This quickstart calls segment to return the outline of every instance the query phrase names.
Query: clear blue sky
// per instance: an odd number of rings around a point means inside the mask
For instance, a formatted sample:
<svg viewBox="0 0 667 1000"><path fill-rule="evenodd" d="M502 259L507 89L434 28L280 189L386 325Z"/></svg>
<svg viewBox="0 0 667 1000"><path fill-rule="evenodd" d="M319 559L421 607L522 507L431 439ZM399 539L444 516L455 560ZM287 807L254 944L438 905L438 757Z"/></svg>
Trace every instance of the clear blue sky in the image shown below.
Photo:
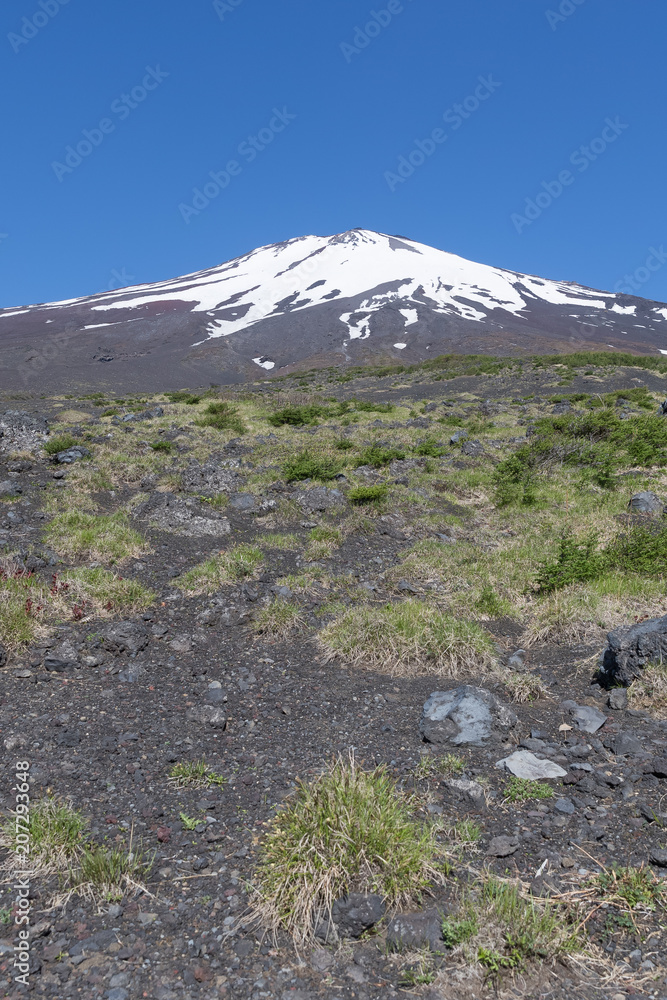
<svg viewBox="0 0 667 1000"><path fill-rule="evenodd" d="M260 246L309 233L326 234L362 227L406 236L484 263L608 289L632 274L639 294L667 301L667 257L644 268L652 247L667 247L666 183L667 107L664 69L667 8L663 0L401 0L188 0L118 0L103 4L75 0L4 0L0 17L0 85L4 95L0 222L0 307L80 296L118 285L159 280L206 268ZM210 171L227 187L192 214L194 188L216 192ZM530 224L512 221L540 191L543 210ZM571 178L551 204L544 187L568 169ZM402 183L391 176L410 154L417 167ZM438 128L441 143L426 143L426 157L416 148ZM465 119L449 109L465 101ZM231 175L219 175L232 160Z"/></svg>

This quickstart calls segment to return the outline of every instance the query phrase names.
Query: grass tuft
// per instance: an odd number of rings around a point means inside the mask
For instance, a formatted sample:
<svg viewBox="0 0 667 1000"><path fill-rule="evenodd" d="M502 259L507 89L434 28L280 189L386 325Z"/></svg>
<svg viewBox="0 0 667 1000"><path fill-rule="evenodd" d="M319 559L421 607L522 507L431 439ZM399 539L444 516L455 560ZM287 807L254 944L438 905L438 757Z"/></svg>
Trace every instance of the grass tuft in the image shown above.
<svg viewBox="0 0 667 1000"><path fill-rule="evenodd" d="M503 801L513 803L523 803L535 800L541 800L553 798L554 793L553 788L549 785L542 782L512 776L508 783Z"/></svg>
<svg viewBox="0 0 667 1000"><path fill-rule="evenodd" d="M258 547L243 543L233 547L217 555L194 567L175 580L174 584L189 593L203 593L212 594L223 585L234 583L253 575L263 561L263 553Z"/></svg>
<svg viewBox="0 0 667 1000"><path fill-rule="evenodd" d="M255 879L254 912L271 931L285 929L299 945L310 941L319 923L331 915L332 902L351 891L373 892L383 896L390 908L418 901L431 883L441 881L446 870L434 827L423 826L412 817L417 803L401 792L383 767L367 773L351 757L348 762L340 759L310 784L300 783L296 793L277 813L262 844Z"/></svg>
<svg viewBox="0 0 667 1000"><path fill-rule="evenodd" d="M96 515L73 510L58 513L45 528L45 538L62 556L115 563L139 555L146 550L147 545L143 537L130 526L127 516L122 511L109 515Z"/></svg>
<svg viewBox="0 0 667 1000"><path fill-rule="evenodd" d="M226 779L211 768L202 756L201 760L177 762L171 769L168 780L177 787L204 788L213 785L222 786L226 783Z"/></svg>
<svg viewBox="0 0 667 1000"><path fill-rule="evenodd" d="M493 642L487 632L474 623L463 620L426 603L411 599L402 603L348 608L321 631L319 638L328 660L339 655L355 665L359 664L372 668L380 668L394 674L434 673L454 677L464 668L489 668L495 663Z"/></svg>
<svg viewBox="0 0 667 1000"><path fill-rule="evenodd" d="M253 622L253 630L258 633L278 638L285 638L297 629L302 629L307 625L298 605L288 601L277 599L261 608L255 616Z"/></svg>

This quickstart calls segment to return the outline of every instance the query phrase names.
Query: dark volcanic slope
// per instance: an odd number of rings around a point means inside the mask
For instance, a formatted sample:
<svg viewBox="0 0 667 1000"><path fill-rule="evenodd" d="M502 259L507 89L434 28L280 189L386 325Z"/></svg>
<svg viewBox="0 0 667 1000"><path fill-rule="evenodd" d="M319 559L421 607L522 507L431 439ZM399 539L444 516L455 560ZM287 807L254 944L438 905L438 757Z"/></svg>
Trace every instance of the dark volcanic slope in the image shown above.
<svg viewBox="0 0 667 1000"><path fill-rule="evenodd" d="M262 248L220 266L185 277L63 302L0 310L2 356L0 387L81 388L158 389L211 382L226 384L288 370L294 366L386 360L418 361L444 352L514 354L613 348L643 354L656 354L667 347L667 306L646 299L597 291L567 282L556 282L478 264L406 239L360 230L331 237L308 236Z"/></svg>

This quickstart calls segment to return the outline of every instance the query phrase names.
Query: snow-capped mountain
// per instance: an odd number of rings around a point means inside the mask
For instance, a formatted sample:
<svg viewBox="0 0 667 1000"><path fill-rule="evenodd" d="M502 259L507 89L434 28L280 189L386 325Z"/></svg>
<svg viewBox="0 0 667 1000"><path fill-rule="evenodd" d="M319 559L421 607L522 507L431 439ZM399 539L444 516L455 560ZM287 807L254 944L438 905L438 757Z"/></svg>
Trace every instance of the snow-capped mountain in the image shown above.
<svg viewBox="0 0 667 1000"><path fill-rule="evenodd" d="M214 268L179 278L60 302L0 310L0 336L3 347L0 379L6 384L35 382L63 385L102 384L142 388L234 382L304 366L398 360L418 361L444 352L514 354L613 348L645 354L667 353L667 305L631 296L596 291L570 282L548 280L476 263L402 237L358 229L330 237L307 236L264 247Z"/></svg>

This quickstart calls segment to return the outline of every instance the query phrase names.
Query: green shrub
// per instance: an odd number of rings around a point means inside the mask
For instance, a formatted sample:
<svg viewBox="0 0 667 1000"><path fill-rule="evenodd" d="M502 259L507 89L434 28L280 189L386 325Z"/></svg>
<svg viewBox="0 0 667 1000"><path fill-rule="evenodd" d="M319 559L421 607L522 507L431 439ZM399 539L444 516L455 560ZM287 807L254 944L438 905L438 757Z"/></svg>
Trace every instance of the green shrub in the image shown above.
<svg viewBox="0 0 667 1000"><path fill-rule="evenodd" d="M299 406L287 406L277 411L268 418L268 422L274 426L278 427L284 425L297 426L312 425L316 423L318 418L324 416L328 413L328 408L322 405L316 404L310 404Z"/></svg>
<svg viewBox="0 0 667 1000"><path fill-rule="evenodd" d="M414 447L414 453L419 456L438 458L443 456L447 450L441 443L434 439L426 439Z"/></svg>
<svg viewBox="0 0 667 1000"><path fill-rule="evenodd" d="M395 459L405 459L405 452L401 450L393 448L387 448L376 445L366 447L359 457L358 466L367 465L377 468L381 468L389 464Z"/></svg>
<svg viewBox="0 0 667 1000"><path fill-rule="evenodd" d="M183 403L187 405L195 405L199 403L202 397L199 395L194 394L187 391L174 391L165 393L165 395L170 402L175 403Z"/></svg>
<svg viewBox="0 0 667 1000"><path fill-rule="evenodd" d="M556 559L542 563L536 578L537 593L547 594L577 582L588 582L599 578L609 571L650 577L666 575L667 571L667 527L636 525L616 535L603 549L597 549L598 539L594 533L581 540L564 536L561 540Z"/></svg>
<svg viewBox="0 0 667 1000"><path fill-rule="evenodd" d="M64 434L48 440L44 445L44 451L49 455L54 455L60 452L65 451L81 443L70 434Z"/></svg>
<svg viewBox="0 0 667 1000"><path fill-rule="evenodd" d="M218 430L230 430L237 434L241 435L246 433L247 429L244 423L238 414L238 410L226 402L213 402L208 404L205 410L205 416L194 422L199 426L205 427L206 426L212 427Z"/></svg>
<svg viewBox="0 0 667 1000"><path fill-rule="evenodd" d="M547 594L576 582L585 582L595 579L601 575L604 570L604 559L597 550L597 535L592 535L581 541L565 536L560 541L556 560L544 562L539 569L536 580L538 593Z"/></svg>
<svg viewBox="0 0 667 1000"><path fill-rule="evenodd" d="M522 446L515 454L500 462L493 473L492 480L494 491L494 501L497 507L504 507L513 504L520 504L526 506L534 505L536 501L535 489L533 475L533 460L528 446Z"/></svg>
<svg viewBox="0 0 667 1000"><path fill-rule="evenodd" d="M150 447L155 451L166 452L170 452L173 448L173 442L165 440L159 440L161 441L151 442Z"/></svg>
<svg viewBox="0 0 667 1000"><path fill-rule="evenodd" d="M335 442L335 446L337 450L344 451L350 450L354 448L354 444L348 439L343 438Z"/></svg>
<svg viewBox="0 0 667 1000"><path fill-rule="evenodd" d="M330 458L313 455L307 448L287 460L282 467L287 482L301 481L307 479L314 479L322 481L332 480L341 470L343 466L343 462Z"/></svg>
<svg viewBox="0 0 667 1000"><path fill-rule="evenodd" d="M388 486L381 484L365 487L355 487L349 490L347 494L347 498L351 503L359 505L383 500L388 494Z"/></svg>
<svg viewBox="0 0 667 1000"><path fill-rule="evenodd" d="M368 412L391 413L396 407L390 403L383 403L353 400L352 402L356 411Z"/></svg>

